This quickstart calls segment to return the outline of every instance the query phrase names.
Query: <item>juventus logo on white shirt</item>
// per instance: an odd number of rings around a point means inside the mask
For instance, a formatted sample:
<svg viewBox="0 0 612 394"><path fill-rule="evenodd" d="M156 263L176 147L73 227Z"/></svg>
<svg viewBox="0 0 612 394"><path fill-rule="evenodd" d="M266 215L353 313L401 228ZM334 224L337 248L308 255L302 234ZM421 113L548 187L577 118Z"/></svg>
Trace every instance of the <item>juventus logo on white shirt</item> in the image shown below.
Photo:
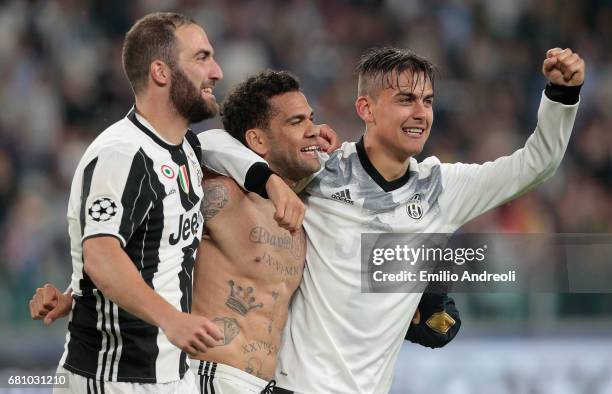
<svg viewBox="0 0 612 394"><path fill-rule="evenodd" d="M416 220L420 219L422 217L423 211L421 203L421 194L417 193L410 198L406 207L408 215L412 218Z"/></svg>

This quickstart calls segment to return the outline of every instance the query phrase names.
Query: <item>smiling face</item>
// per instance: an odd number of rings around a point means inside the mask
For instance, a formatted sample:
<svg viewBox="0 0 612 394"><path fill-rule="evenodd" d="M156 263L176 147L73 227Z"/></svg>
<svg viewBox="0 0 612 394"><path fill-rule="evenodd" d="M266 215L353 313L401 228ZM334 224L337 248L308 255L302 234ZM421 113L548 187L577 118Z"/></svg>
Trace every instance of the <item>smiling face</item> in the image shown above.
<svg viewBox="0 0 612 394"><path fill-rule="evenodd" d="M431 81L422 73L414 74L410 71L405 71L397 77L389 78L393 83L381 89L373 97L367 96L371 113L371 118L367 125L369 138L376 142L376 144L384 149L386 153L400 161L404 161L410 157L421 152L429 136L433 120L433 89Z"/></svg>
<svg viewBox="0 0 612 394"><path fill-rule="evenodd" d="M172 77L170 89L170 99L179 114L185 118L191 123L196 123L208 118L214 117L218 111L218 106L213 91L215 83L223 77L222 71L214 59L214 51L203 29L194 23L178 28L175 33L177 42L177 63L171 67Z"/></svg>
<svg viewBox="0 0 612 394"><path fill-rule="evenodd" d="M272 112L268 127L265 132L268 137L268 151L263 156L269 163L271 168L281 176L293 181L297 181L319 170L320 164L317 153L318 147L316 139L319 133L319 129L313 122L313 110L309 105L305 96L299 91L292 91L275 96L269 99Z"/></svg>

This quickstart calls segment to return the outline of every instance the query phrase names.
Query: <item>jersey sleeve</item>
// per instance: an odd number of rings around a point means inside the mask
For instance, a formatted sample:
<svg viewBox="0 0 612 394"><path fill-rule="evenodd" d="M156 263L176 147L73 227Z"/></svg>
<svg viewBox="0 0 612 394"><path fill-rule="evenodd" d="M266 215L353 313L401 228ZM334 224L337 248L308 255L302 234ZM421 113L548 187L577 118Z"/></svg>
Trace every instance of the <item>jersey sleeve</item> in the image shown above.
<svg viewBox="0 0 612 394"><path fill-rule="evenodd" d="M128 243L135 231L141 224L154 204L162 199L164 190L154 186L158 181L154 174L152 160L141 150L132 152L110 148L100 150L98 155L85 166L83 174L80 214L82 241L93 237L107 235L117 238L123 248Z"/></svg>
<svg viewBox="0 0 612 394"><path fill-rule="evenodd" d="M202 149L202 157L204 166L215 173L233 178L241 187L248 191L255 192L266 198L265 185L269 177L273 173L266 161L241 143L224 130L218 129L214 129L200 133L198 136Z"/></svg>
<svg viewBox="0 0 612 394"><path fill-rule="evenodd" d="M443 192L440 198L440 205L450 224L461 225L482 213L522 194L553 176L561 161L568 144L578 107L578 93L574 90L569 92L561 87L549 87L542 96L538 113L538 121L535 131L528 139L524 147L507 156L482 164L468 164L458 163L441 165ZM571 95L575 95L575 101L571 100Z"/></svg>

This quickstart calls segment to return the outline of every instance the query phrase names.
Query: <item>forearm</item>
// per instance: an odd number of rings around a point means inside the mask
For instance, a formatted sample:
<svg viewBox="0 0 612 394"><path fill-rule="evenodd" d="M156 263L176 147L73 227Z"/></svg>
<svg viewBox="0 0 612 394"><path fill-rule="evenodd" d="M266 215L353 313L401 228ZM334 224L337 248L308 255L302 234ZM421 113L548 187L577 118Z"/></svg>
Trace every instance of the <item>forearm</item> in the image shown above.
<svg viewBox="0 0 612 394"><path fill-rule="evenodd" d="M568 87L549 85L546 88L538 113L538 124L536 129L525 145L523 157L523 164L519 169L518 176L524 178L524 183L530 186L534 183L539 183L552 176L559 165L567 148L577 112L580 87Z"/></svg>
<svg viewBox="0 0 612 394"><path fill-rule="evenodd" d="M443 188L445 192L441 196L439 201L450 222L460 225L470 220L478 215L517 197L548 179L554 174L562 159L568 144L577 110L578 91L565 87L547 88L538 110L538 122L535 131L528 139L525 146L512 154L481 165L456 163L456 164L441 164ZM572 104L567 104L567 100L577 100Z"/></svg>
<svg viewBox="0 0 612 394"><path fill-rule="evenodd" d="M111 237L99 237L86 240L83 245L84 269L97 288L109 299L128 312L149 323L159 327L164 327L168 320L175 316L178 311L144 282L134 264L120 246L119 241Z"/></svg>

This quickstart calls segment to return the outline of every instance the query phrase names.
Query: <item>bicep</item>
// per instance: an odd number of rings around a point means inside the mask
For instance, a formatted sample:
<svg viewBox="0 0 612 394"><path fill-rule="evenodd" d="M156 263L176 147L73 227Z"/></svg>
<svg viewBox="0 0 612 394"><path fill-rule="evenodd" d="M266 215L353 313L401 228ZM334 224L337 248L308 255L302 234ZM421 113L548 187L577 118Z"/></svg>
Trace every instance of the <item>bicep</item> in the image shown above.
<svg viewBox="0 0 612 394"><path fill-rule="evenodd" d="M96 236L88 238L83 241L83 254L84 268L87 274L95 278L99 276L100 274L112 271L113 264L125 254L121 246L120 240L118 238L111 236Z"/></svg>

